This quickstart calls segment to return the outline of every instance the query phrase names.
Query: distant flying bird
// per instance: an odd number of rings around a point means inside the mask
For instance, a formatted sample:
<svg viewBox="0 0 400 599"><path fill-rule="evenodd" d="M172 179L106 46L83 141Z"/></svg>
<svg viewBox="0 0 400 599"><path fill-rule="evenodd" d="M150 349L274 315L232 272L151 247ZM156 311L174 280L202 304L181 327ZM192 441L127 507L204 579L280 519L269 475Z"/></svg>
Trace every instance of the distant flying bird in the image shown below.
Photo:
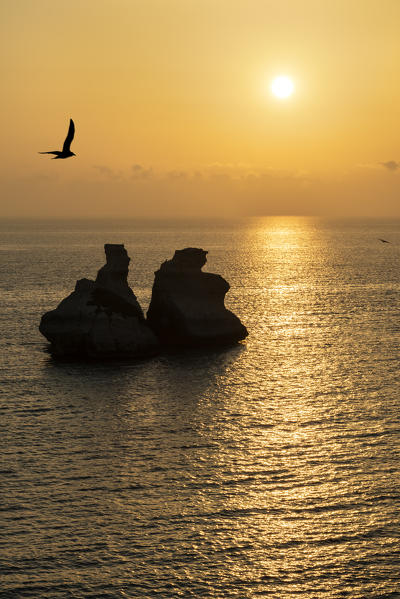
<svg viewBox="0 0 400 599"><path fill-rule="evenodd" d="M390 242L384 239L378 238L380 242L381 241L383 243L390 243Z"/></svg>
<svg viewBox="0 0 400 599"><path fill-rule="evenodd" d="M71 118L70 121L68 132L64 142L62 151L58 151L38 152L41 154L54 154L56 157L52 159L63 159L76 155L70 151L70 146L74 137L75 129L74 123Z"/></svg>

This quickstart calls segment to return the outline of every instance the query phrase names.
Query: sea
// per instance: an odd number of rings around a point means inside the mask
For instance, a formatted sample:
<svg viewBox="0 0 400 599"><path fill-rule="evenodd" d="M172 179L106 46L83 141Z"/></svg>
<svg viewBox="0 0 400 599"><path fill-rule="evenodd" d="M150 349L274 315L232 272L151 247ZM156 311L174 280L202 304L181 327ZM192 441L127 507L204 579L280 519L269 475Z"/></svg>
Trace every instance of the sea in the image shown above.
<svg viewBox="0 0 400 599"><path fill-rule="evenodd" d="M232 220L3 220L0 225L1 414L0 593L1 599L151 598L400 599L400 221L318 219L294 217L257 217ZM225 305L238 315L249 331L248 339L234 346L210 349L171 350L151 359L101 362L54 361L38 328L41 316L73 291L77 278L93 278L105 261L104 243L124 243L131 259L129 282L145 312L149 304L155 271L180 248L198 247L208 251L207 271L222 275L231 285Z"/></svg>

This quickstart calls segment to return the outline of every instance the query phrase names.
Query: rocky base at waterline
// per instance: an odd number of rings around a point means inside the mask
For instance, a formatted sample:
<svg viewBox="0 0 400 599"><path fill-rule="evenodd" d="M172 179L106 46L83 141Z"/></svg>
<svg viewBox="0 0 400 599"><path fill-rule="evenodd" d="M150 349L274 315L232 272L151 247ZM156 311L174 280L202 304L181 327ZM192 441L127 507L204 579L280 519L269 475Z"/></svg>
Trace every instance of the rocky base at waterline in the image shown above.
<svg viewBox="0 0 400 599"><path fill-rule="evenodd" d="M51 342L50 352L57 357L78 356L96 358L130 357L141 358L157 354L159 350L158 339L146 323L143 312L127 280L130 259L123 245L115 244L104 245L107 263L99 270L95 281L84 279L78 280L74 291L60 303L56 309L42 315L39 330Z"/></svg>
<svg viewBox="0 0 400 599"><path fill-rule="evenodd" d="M44 314L38 330L50 341L50 352L57 357L117 358L121 357L144 358L158 354L162 345L209 346L233 344L243 339L248 335L247 329L234 314L225 308L224 299L230 287L226 280L215 274L202 272L207 252L201 249L191 248L176 251L173 258L164 262L155 274L152 296L146 320L139 304L127 281L130 260L123 245L105 243L106 263L98 272L96 280L82 279L77 281L74 291L53 310Z"/></svg>
<svg viewBox="0 0 400 599"><path fill-rule="evenodd" d="M238 317L225 307L224 298L230 287L229 283L219 275L201 271L206 261L207 251L196 248L187 248L182 250L177 250L173 258L164 262L155 274L151 301L147 315L147 321L162 343L169 345L202 346L211 346L235 343L245 338L249 333Z"/></svg>

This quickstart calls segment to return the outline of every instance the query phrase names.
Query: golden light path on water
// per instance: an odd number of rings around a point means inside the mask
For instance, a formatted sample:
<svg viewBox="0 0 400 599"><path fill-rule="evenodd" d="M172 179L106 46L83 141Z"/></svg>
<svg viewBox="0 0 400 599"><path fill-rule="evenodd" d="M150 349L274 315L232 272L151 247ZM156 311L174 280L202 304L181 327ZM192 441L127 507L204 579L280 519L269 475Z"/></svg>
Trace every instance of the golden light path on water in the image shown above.
<svg viewBox="0 0 400 599"><path fill-rule="evenodd" d="M262 326L256 338L250 341L246 352L239 352L234 364L229 362L210 384L203 382L191 423L199 418L197 447L206 448L200 457L194 453L189 467L190 477L185 481L182 470L177 473L175 481L182 481L186 488L195 488L176 510L190 521L190 531L198 540L190 547L199 560L211 552L216 562L209 564L223 587L233 579L239 587L243 578L243 562L235 559L240 552L246 553L246 578L274 590L277 596L304 592L304 582L299 580L299 573L304 573L311 581L306 592L329 594L337 586L330 575L319 573L333 571L340 576L345 575L348 558L362 561L371 549L363 540L382 523L368 504L369 479L368 469L353 463L355 445L353 437L363 432L354 421L349 429L347 418L352 411L347 402L357 402L357 394L351 391L351 383L342 387L343 357L337 347L332 354L332 325L327 338L323 332L315 330L319 316L332 310L321 296L330 259L324 240L314 223L290 218L263 220L251 233L251 240L263 254L262 259L250 275L260 295L256 312ZM263 349L266 344L272 344L274 336L279 340L279 352L274 357ZM375 454L373 448L362 457L362 463ZM176 445L171 445L168 461L173 461ZM184 431L187 420L184 416L180 428ZM246 238L238 254L250 243ZM316 318L310 331L309 317ZM359 495L357 505L352 502L355 494ZM382 430L374 425L374 430L378 435ZM200 479L202 488L195 489ZM287 589L278 591L283 583Z"/></svg>
<svg viewBox="0 0 400 599"><path fill-rule="evenodd" d="M14 541L6 551L5 588L10 595L59 599L65 596L166 597L252 598L257 597L319 599L395 597L398 587L398 486L399 440L398 391L399 330L398 322L400 238L398 223L349 223L290 218L265 218L225 223L123 223L90 229L83 225L61 225L53 232L46 223L33 234L29 228L5 231L6 262L10 267L2 324L7 347L3 389L14 389L3 412L7 453L5 517ZM98 364L56 363L49 359L30 321L69 292L77 277L96 272L102 262L102 239L112 243L123 239L131 257L131 284L145 308L151 293L151 274L173 249L191 245L209 249L207 270L223 274L232 286L225 303L244 321L251 334L243 345L218 350L173 352L139 363ZM381 235L399 242L390 252L374 241ZM32 258L27 268L26 250Z"/></svg>

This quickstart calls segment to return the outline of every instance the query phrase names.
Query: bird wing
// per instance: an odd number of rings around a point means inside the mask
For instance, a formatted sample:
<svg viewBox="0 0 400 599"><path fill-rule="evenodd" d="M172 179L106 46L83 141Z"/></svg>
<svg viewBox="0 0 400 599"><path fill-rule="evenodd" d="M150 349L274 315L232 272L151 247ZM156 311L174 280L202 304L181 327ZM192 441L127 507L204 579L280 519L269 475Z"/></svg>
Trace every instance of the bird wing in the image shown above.
<svg viewBox="0 0 400 599"><path fill-rule="evenodd" d="M70 146L72 141L74 137L75 129L74 123L72 119L70 119L70 122L68 132L63 145L63 152L70 151Z"/></svg>

